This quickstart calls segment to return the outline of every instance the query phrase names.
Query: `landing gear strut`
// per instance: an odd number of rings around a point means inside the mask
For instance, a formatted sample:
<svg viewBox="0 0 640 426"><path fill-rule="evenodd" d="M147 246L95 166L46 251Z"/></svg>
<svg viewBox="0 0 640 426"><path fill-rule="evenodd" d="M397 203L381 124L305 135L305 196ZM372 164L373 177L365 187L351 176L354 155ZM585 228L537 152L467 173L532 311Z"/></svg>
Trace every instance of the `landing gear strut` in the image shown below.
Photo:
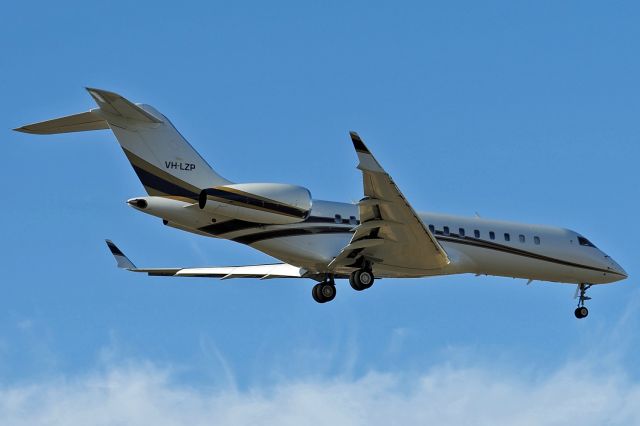
<svg viewBox="0 0 640 426"><path fill-rule="evenodd" d="M336 295L336 291L335 282L332 277L328 277L321 283L316 284L312 289L312 295L314 300L319 303L325 303L333 300Z"/></svg>
<svg viewBox="0 0 640 426"><path fill-rule="evenodd" d="M580 319L584 318L588 316L588 310L585 306L585 301L591 300L591 297L586 296L586 291L593 285L589 284L580 283L575 295L579 298L578 305L574 312L576 318Z"/></svg>
<svg viewBox="0 0 640 426"><path fill-rule="evenodd" d="M352 288L357 291L361 291L369 288L373 285L374 281L374 276L370 269L361 269L351 273L349 277L349 282Z"/></svg>

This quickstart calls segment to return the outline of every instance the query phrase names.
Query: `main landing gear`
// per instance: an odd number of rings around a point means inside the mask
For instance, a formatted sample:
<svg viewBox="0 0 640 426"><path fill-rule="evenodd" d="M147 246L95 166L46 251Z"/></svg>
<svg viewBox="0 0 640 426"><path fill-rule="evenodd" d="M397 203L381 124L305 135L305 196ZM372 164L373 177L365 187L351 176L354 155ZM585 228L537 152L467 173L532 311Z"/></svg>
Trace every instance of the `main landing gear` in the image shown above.
<svg viewBox="0 0 640 426"><path fill-rule="evenodd" d="M352 288L357 291L361 291L369 288L373 285L374 281L374 275L370 269L361 269L351 273L349 277L349 282Z"/></svg>
<svg viewBox="0 0 640 426"><path fill-rule="evenodd" d="M580 319L584 318L588 316L588 310L585 306L585 301L591 300L591 297L586 296L586 291L593 285L589 284L580 283L576 291L576 296L579 300L578 305L574 312L576 318Z"/></svg>
<svg viewBox="0 0 640 426"><path fill-rule="evenodd" d="M312 291L312 296L315 301L319 303L325 303L333 300L336 295L336 288L333 276L329 275L325 277L324 281L313 286ZM352 288L357 291L361 291L370 288L374 282L374 276L371 270L367 268L358 270L350 274L349 278L349 282Z"/></svg>
<svg viewBox="0 0 640 426"><path fill-rule="evenodd" d="M336 295L336 291L335 282L332 277L328 277L322 282L315 285L312 289L312 295L314 300L319 303L325 303L333 300Z"/></svg>

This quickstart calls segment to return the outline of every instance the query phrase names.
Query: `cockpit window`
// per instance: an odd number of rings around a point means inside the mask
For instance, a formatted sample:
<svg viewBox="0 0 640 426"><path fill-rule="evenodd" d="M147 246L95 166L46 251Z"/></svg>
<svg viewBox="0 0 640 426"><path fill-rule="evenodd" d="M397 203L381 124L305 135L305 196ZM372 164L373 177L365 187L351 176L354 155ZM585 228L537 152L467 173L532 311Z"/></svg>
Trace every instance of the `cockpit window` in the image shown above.
<svg viewBox="0 0 640 426"><path fill-rule="evenodd" d="M581 236L578 236L578 241L581 246L596 247L596 246L587 239Z"/></svg>

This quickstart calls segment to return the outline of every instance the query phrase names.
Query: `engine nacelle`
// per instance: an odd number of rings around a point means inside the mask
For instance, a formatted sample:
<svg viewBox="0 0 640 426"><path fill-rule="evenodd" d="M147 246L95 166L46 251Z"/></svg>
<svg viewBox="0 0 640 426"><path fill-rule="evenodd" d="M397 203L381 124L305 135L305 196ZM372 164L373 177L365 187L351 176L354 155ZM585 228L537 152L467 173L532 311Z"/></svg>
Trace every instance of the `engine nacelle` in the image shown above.
<svg viewBox="0 0 640 426"><path fill-rule="evenodd" d="M308 189L296 185L272 183L244 183L219 186L202 190L199 199L199 205L201 209L209 210L212 214L217 214L251 222L269 224L288 224L302 222L309 216L312 204L311 194Z"/></svg>
<svg viewBox="0 0 640 426"><path fill-rule="evenodd" d="M200 210L191 202L156 196L145 196L143 197L138 197L127 200L127 203L136 209L145 213L155 216L172 223L182 224L191 228L199 228L211 224L211 215L205 211Z"/></svg>

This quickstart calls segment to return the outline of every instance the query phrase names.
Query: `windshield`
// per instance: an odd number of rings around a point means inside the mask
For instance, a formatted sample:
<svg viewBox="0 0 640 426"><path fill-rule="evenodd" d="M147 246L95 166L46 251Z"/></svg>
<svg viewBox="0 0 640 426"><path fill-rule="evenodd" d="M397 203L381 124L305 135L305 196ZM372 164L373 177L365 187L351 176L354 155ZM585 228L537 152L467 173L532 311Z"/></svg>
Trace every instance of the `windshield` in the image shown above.
<svg viewBox="0 0 640 426"><path fill-rule="evenodd" d="M578 241L581 246L596 247L596 246L587 239L581 236L578 236Z"/></svg>

